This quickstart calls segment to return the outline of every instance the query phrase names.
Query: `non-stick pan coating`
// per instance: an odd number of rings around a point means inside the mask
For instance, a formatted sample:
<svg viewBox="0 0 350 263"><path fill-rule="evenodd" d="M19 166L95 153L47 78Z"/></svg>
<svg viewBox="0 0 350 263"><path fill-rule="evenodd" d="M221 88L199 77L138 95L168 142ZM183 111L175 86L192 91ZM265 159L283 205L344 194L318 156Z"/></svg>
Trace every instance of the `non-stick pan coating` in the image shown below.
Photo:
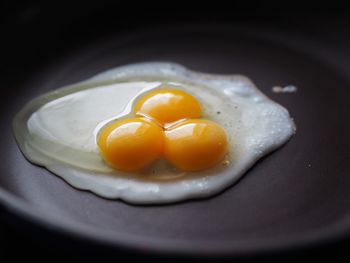
<svg viewBox="0 0 350 263"><path fill-rule="evenodd" d="M107 37L85 44L68 52L56 55L48 64L38 66L32 76L14 81L15 86L10 85L2 90L2 108L0 136L0 155L2 160L0 182L0 196L4 205L10 207L14 213L24 214L26 219L89 239L106 242L115 246L148 251L205 254L238 254L275 249L320 241L350 233L350 209L349 144L350 125L348 101L349 95L349 82L323 61L305 51L250 31L227 26L182 26L176 27L166 27ZM297 124L297 133L285 146L262 159L237 183L222 193L211 198L160 206L135 206L116 200L106 200L91 193L75 189L56 176L42 168L32 165L23 157L16 144L11 131L11 122L14 115L27 101L43 93L87 78L112 67L141 61L174 61L196 71L224 74L242 74L250 77L264 93L287 108ZM274 94L271 89L275 85L282 86L292 84L298 87L297 93Z"/></svg>

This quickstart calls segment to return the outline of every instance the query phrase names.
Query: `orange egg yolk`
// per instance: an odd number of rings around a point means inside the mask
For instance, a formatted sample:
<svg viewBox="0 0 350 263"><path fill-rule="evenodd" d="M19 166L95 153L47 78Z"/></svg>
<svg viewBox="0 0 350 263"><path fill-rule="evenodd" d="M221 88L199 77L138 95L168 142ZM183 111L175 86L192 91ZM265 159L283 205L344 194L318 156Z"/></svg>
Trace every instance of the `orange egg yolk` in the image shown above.
<svg viewBox="0 0 350 263"><path fill-rule="evenodd" d="M167 123L171 123L182 119L189 118L201 118L201 107L199 101L191 95L183 91L174 89L159 89L147 93L139 99L136 103L134 107L134 112L138 115L151 117L163 125Z"/></svg>
<svg viewBox="0 0 350 263"><path fill-rule="evenodd" d="M181 170L188 171L197 171L207 169L212 167L219 163L224 157L228 148L228 141L225 131L217 124L209 120L201 119L201 107L199 102L191 95L180 90L170 89L159 89L147 93L135 102L134 110L135 118L122 119L109 124L100 132L97 141L101 154L108 165L116 169L129 172L141 170L159 158L163 157L169 161L172 165Z"/></svg>
<svg viewBox="0 0 350 263"><path fill-rule="evenodd" d="M101 153L104 159L110 166L123 171L137 171L147 166L160 157L163 151L164 133L161 127L155 123L144 118L131 118L117 121L109 125L100 132L98 139L98 145Z"/></svg>
<svg viewBox="0 0 350 263"><path fill-rule="evenodd" d="M227 137L225 131L217 124L211 121L203 119L193 119L184 121L169 130L165 131L165 135L164 154L166 159L176 167L185 171L197 171L213 167L215 165L223 159L227 151L228 143Z"/></svg>

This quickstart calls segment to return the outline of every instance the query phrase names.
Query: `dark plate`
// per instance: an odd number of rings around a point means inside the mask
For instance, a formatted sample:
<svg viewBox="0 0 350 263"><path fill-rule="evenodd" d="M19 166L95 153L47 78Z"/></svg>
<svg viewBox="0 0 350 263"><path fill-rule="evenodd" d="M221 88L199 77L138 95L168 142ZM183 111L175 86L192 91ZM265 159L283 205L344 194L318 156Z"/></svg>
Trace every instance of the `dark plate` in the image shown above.
<svg viewBox="0 0 350 263"><path fill-rule="evenodd" d="M5 110L1 116L0 153L2 161L0 183L0 199L5 206L26 220L30 220L55 230L114 246L152 252L170 252L203 255L234 255L287 248L333 239L350 233L350 208L349 145L350 124L348 100L350 94L348 81L330 67L306 52L288 47L280 42L228 27L186 27L174 28L170 27L134 33L126 36L109 37L65 54L44 68L40 68L31 79L24 79L15 87L9 86L2 95ZM26 161L18 149L11 132L11 122L14 115L27 101L38 95L61 86L79 81L110 68L128 63L160 60L180 63L191 69L211 73L230 74L237 73L247 75L265 94L286 107L294 118L297 126L297 133L285 146L262 159L236 184L217 196L207 199L184 202L163 206L134 206L120 201L106 200L88 192L77 190L44 169L33 165ZM273 85L295 84L299 91L291 94L277 94L270 91Z"/></svg>

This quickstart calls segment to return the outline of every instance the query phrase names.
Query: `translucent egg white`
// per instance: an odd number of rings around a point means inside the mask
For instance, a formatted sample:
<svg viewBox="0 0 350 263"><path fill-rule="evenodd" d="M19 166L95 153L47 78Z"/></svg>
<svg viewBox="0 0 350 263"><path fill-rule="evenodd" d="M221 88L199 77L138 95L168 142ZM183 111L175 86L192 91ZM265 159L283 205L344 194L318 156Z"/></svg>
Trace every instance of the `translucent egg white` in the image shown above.
<svg viewBox="0 0 350 263"><path fill-rule="evenodd" d="M261 93L248 78L238 75L219 75L207 74L191 71L178 64L153 62L127 65L104 72L88 80L53 91L32 100L16 115L13 124L16 139L23 153L30 162L46 167L50 171L66 180L70 184L77 188L91 191L103 197L115 199L119 198L131 203L144 204L168 203L193 198L206 197L217 193L232 184L241 176L261 157L284 144L295 133L295 126L287 110ZM205 171L189 173L178 171L163 160L158 161L150 168L138 173L126 173L112 169L105 164L99 153L96 141L96 137L100 129L108 122L130 115L134 100L147 91L164 87L181 89L195 96L202 105L204 118L215 121L225 129L229 139L229 152L224 160L216 167Z"/></svg>

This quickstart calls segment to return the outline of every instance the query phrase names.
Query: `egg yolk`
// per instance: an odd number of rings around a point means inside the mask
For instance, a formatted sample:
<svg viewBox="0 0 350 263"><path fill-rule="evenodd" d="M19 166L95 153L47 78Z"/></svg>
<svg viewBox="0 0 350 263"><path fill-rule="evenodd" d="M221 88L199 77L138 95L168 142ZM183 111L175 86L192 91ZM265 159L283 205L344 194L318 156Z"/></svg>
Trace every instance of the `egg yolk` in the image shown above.
<svg viewBox="0 0 350 263"><path fill-rule="evenodd" d="M106 163L115 168L124 171L131 172L140 170L149 165L157 159L163 157L169 161L172 165L181 170L186 171L198 171L210 168L219 163L224 157L228 149L228 141L226 133L220 126L213 122L205 119L200 119L202 113L200 103L191 95L183 91L174 89L158 89L147 93L138 100L136 102L133 108L134 118L125 119L119 120L108 125L100 132L97 142L101 153Z"/></svg>
<svg viewBox="0 0 350 263"><path fill-rule="evenodd" d="M226 153L228 148L228 142L226 133L220 126L213 122L203 119L193 119L181 122L165 132L164 152L166 159L176 167L182 170L189 171L198 171L212 167L222 160Z"/></svg>
<svg viewBox="0 0 350 263"><path fill-rule="evenodd" d="M141 97L136 103L134 107L134 112L138 115L151 117L163 125L167 123L171 123L182 119L189 118L201 118L201 107L198 101L191 95L183 91L174 89L158 89L150 92Z"/></svg>
<svg viewBox="0 0 350 263"><path fill-rule="evenodd" d="M107 126L100 132L97 142L101 153L105 161L114 168L124 171L137 171L147 166L160 157L163 151L164 133L161 127L155 123L144 118L131 118L117 121Z"/></svg>

